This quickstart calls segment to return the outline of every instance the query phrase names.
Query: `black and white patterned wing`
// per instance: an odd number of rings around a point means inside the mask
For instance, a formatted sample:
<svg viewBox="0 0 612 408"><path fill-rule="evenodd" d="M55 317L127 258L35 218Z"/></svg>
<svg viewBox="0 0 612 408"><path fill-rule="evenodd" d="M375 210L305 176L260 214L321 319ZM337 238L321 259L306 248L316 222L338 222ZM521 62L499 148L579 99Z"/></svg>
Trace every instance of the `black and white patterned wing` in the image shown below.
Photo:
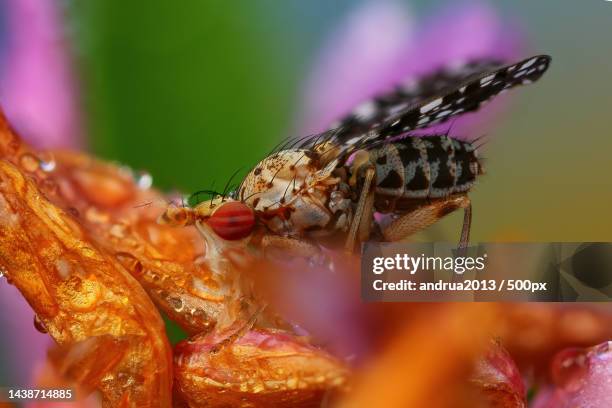
<svg viewBox="0 0 612 408"><path fill-rule="evenodd" d="M550 65L550 57L545 55L532 57L510 65L504 65L492 60L475 61L459 67L447 67L421 79L405 83L388 93L379 96L358 106L353 112L343 118L324 140L316 137L316 143L323 141L330 141L339 146L347 153L357 149L383 142L388 138L400 135L413 130L424 128L444 122L453 117L478 110L483 103L513 87L534 82L540 78ZM313 144L312 139L303 145Z"/></svg>
<svg viewBox="0 0 612 408"><path fill-rule="evenodd" d="M444 67L424 77L413 77L396 86L388 92L376 96L362 103L346 115L330 126L338 130L337 139L345 140L367 133L375 124L384 122L388 118L407 108L416 106L423 101L442 94L461 83L477 77L485 73L494 71L505 65L497 60L479 60L451 67Z"/></svg>

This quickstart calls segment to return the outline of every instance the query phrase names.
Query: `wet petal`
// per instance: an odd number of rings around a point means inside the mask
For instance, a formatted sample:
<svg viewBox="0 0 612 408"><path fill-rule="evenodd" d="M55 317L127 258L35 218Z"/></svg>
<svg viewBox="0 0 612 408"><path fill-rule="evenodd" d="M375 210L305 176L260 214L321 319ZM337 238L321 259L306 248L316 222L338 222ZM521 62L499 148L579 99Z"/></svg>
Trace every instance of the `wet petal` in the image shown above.
<svg viewBox="0 0 612 408"><path fill-rule="evenodd" d="M612 406L612 342L605 342L596 346L586 349L568 349L561 352L556 356L552 366L552 375L556 387L547 389L538 396L533 405L534 408L567 408L578 407L591 408Z"/></svg>
<svg viewBox="0 0 612 408"><path fill-rule="evenodd" d="M135 280L106 254L97 249L85 232L71 216L46 199L35 180L7 161L2 159L0 166L0 261L12 283L16 286L33 309L45 331L61 346L65 358L61 361L62 373L89 388L99 388L106 401L117 407L122 400L132 401L136 404L155 399L169 404L171 387L170 349L166 339L162 320L150 300ZM151 373L145 381L142 373Z"/></svg>
<svg viewBox="0 0 612 408"><path fill-rule="evenodd" d="M233 341L223 342L223 336L215 335L201 336L179 343L175 348L175 367L177 386L179 391L192 407L221 407L238 405L242 403L254 407L281 406L319 406L326 395L328 399L330 391L342 389L346 384L349 371L337 360L322 350L310 345L298 337L282 331L261 329L252 329Z"/></svg>

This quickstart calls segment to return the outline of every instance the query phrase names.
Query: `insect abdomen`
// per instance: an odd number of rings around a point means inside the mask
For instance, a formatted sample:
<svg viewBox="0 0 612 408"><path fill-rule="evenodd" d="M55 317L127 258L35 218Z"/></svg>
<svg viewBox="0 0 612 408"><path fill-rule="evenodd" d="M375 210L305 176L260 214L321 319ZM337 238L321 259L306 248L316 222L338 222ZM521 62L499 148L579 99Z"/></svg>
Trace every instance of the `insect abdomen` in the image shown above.
<svg viewBox="0 0 612 408"><path fill-rule="evenodd" d="M482 173L482 168L473 146L468 142L453 139L446 136L409 137L398 142L386 144L377 149L370 151L370 161L376 165L376 194L400 198L440 198L468 191L474 184L476 177Z"/></svg>

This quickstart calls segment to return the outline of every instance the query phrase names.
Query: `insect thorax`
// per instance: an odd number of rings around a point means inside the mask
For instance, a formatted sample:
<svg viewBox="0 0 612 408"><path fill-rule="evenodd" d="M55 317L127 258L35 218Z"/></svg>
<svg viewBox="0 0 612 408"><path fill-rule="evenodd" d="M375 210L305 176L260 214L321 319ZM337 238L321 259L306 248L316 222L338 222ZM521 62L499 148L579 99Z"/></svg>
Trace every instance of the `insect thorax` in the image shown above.
<svg viewBox="0 0 612 408"><path fill-rule="evenodd" d="M384 203L387 196L387 201L395 201L399 199L435 199L468 192L473 186L478 175L483 174L482 165L472 144L468 142L462 141L442 135L441 136L413 137L386 144L369 151L370 162L376 167L376 193L379 203ZM378 208L380 212L386 208Z"/></svg>
<svg viewBox="0 0 612 408"><path fill-rule="evenodd" d="M321 161L310 151L302 149L291 149L278 152L268 157L257 164L244 180L238 191L238 198L254 209L262 222L275 233L298 236L307 231L317 230L327 228L334 219L334 211L333 207L336 203L334 192L338 190L339 180L331 176L336 164L330 163L323 167Z"/></svg>

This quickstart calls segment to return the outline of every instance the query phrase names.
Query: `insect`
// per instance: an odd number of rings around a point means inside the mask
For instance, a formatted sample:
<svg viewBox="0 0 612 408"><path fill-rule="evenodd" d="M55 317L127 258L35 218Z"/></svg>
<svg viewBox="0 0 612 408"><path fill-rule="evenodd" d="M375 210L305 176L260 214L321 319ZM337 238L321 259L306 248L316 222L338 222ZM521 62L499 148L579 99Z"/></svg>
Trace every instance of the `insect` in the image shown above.
<svg viewBox="0 0 612 408"><path fill-rule="evenodd" d="M346 250L353 250L356 243L375 238L390 241L403 239L428 226L457 209L464 208L464 219L459 246L464 249L468 244L472 215L471 204L468 194L484 170L473 143L453 139L444 133L423 137L415 137L409 132L445 122L453 117L478 110L485 102L514 87L537 81L549 67L550 56L538 55L507 66L491 60L474 61L458 67L447 67L419 80L407 82L360 105L326 132L311 137L289 141L256 165L232 194L215 197L192 208L170 207L161 217L162 222L182 225L195 224L205 234L214 234L226 240L246 240L260 244L266 250L279 250L285 253L310 256L319 252L315 241L343 242ZM388 223L376 222L374 212L392 215Z"/></svg>

